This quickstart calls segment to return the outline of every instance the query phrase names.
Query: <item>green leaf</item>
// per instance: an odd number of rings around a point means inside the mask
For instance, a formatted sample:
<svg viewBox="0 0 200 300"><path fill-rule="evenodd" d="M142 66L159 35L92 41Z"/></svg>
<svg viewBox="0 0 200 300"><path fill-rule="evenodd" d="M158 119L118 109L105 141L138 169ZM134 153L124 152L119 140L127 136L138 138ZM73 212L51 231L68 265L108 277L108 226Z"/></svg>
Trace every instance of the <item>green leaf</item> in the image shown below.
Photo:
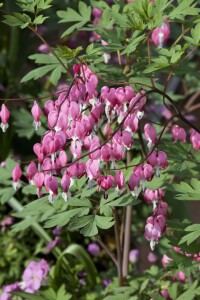
<svg viewBox="0 0 200 300"><path fill-rule="evenodd" d="M192 300L196 297L194 296L200 295L200 287L198 287L198 281L196 280L193 284L189 286L187 291L181 294L176 300L188 300L188 299Z"/></svg>
<svg viewBox="0 0 200 300"><path fill-rule="evenodd" d="M70 207L71 206L86 207L91 208L92 206L91 202L88 199L84 198L84 200L81 196L81 199L73 198L73 197L69 199L67 203Z"/></svg>
<svg viewBox="0 0 200 300"><path fill-rule="evenodd" d="M18 26L22 29L23 29L28 26L31 22L31 18L26 14L17 13L13 13L13 15L4 15L5 19L3 22L4 23L10 26Z"/></svg>
<svg viewBox="0 0 200 300"><path fill-rule="evenodd" d="M77 57L77 56L83 49L83 47L81 46L76 47L78 48L72 49L66 46L60 45L56 47L56 49L61 57L63 57L67 59L69 59Z"/></svg>
<svg viewBox="0 0 200 300"><path fill-rule="evenodd" d="M10 158L7 158L5 162L5 167L3 168L1 168L0 173L0 182L1 184L4 183L4 182L12 177L12 171L16 164L16 162ZM11 181L10 180L8 184L11 185Z"/></svg>
<svg viewBox="0 0 200 300"><path fill-rule="evenodd" d="M152 190L156 190L163 186L166 178L166 175L161 174L159 177L154 176L154 177L151 181L147 182L145 182L145 187Z"/></svg>
<svg viewBox="0 0 200 300"><path fill-rule="evenodd" d="M113 226L115 222L113 221L113 217L109 217L96 215L95 218L96 223L99 228L103 229L107 229Z"/></svg>
<svg viewBox="0 0 200 300"><path fill-rule="evenodd" d="M55 86L57 85L59 79L60 79L62 72L62 66L57 66L52 72L50 76L50 79L49 79L51 83Z"/></svg>
<svg viewBox="0 0 200 300"><path fill-rule="evenodd" d="M200 40L200 23L199 23L195 26L196 27L191 29L191 33L194 43L195 44L199 44Z"/></svg>
<svg viewBox="0 0 200 300"><path fill-rule="evenodd" d="M147 279L143 281L141 285L140 290L139 292L142 293L147 287L149 282L149 278L147 278Z"/></svg>
<svg viewBox="0 0 200 300"><path fill-rule="evenodd" d="M36 195L36 187L32 185L25 185L22 190L22 193L26 195Z"/></svg>
<svg viewBox="0 0 200 300"><path fill-rule="evenodd" d="M133 53L136 49L140 42L144 40L145 39L145 35L141 35L133 39L133 40L127 47L126 45L126 49L121 53L121 55Z"/></svg>
<svg viewBox="0 0 200 300"><path fill-rule="evenodd" d="M200 224L195 224L191 225L185 228L185 231L188 232L188 231L191 232L182 237L180 241L179 240L179 244L187 243L187 245L189 245L199 238L200 236Z"/></svg>
<svg viewBox="0 0 200 300"><path fill-rule="evenodd" d="M67 293L65 285L63 284L59 289L57 292L56 299L57 300L70 300L72 297L72 295Z"/></svg>
<svg viewBox="0 0 200 300"><path fill-rule="evenodd" d="M142 202L141 201L137 199L134 199L132 195L131 197L131 194L127 195L124 195L113 201L107 203L108 206L119 206L119 207L131 205L137 205Z"/></svg>
<svg viewBox="0 0 200 300"><path fill-rule="evenodd" d="M0 198L1 204L3 204L9 201L10 199L15 193L16 192L13 187L8 187L10 188L0 188Z"/></svg>
<svg viewBox="0 0 200 300"><path fill-rule="evenodd" d="M33 24L38 25L44 24L42 23L48 18L50 17L44 17L43 15L39 15L34 19Z"/></svg>
<svg viewBox="0 0 200 300"><path fill-rule="evenodd" d="M15 291L10 293L13 293L11 294L21 297L22 299L31 300L47 300L47 298L45 298L42 296L34 294L32 294L24 292L19 292Z"/></svg>
<svg viewBox="0 0 200 300"><path fill-rule="evenodd" d="M20 232L30 227L36 220L36 218L34 217L27 217L27 218L20 222L12 226L12 232L16 232L14 233Z"/></svg>
<svg viewBox="0 0 200 300"><path fill-rule="evenodd" d="M97 235L98 233L98 229L96 223L95 216L93 215L91 215L87 225L81 229L80 233L84 235L84 236L88 236L88 237Z"/></svg>
<svg viewBox="0 0 200 300"><path fill-rule="evenodd" d="M178 193L175 197L176 199L181 200L194 200L199 201L200 191L200 180L199 182L196 178L192 178L189 184L185 182L180 182L179 184L175 184L173 185L173 189Z"/></svg>
<svg viewBox="0 0 200 300"><path fill-rule="evenodd" d="M70 220L75 216L83 216L88 214L89 212L89 208L85 208L81 207L80 208L76 208L68 211L57 214L51 217L47 221L44 226L46 228L56 227L61 227L69 223Z"/></svg>
<svg viewBox="0 0 200 300"><path fill-rule="evenodd" d="M48 66L43 66L38 68L31 71L27 74L21 79L21 83L26 82L33 79L34 80L36 80L43 77L45 75L56 68L55 67L54 65L46 65Z"/></svg>
<svg viewBox="0 0 200 300"><path fill-rule="evenodd" d="M31 139L35 133L35 130L32 124L33 122L33 118L31 114L26 109L22 108L19 109L14 111L13 112L14 122L15 130L19 137L24 137L28 139ZM39 130L40 131L41 127Z"/></svg>
<svg viewBox="0 0 200 300"><path fill-rule="evenodd" d="M45 64L45 66L42 66L31 71L27 74L21 79L21 82L26 82L33 79L34 80L41 78L51 72L50 78L49 79L53 85L57 85L57 83L60 78L62 73L66 73L66 70L60 64L56 58L55 56L47 54L35 54L29 56L29 59L34 60L36 64ZM66 64L66 60L64 61L61 57L62 62L67 66Z"/></svg>
<svg viewBox="0 0 200 300"><path fill-rule="evenodd" d="M36 7L36 11L37 13L47 9L51 7L53 5L49 5L54 1L52 0L38 0L40 1L36 1L37 5Z"/></svg>
<svg viewBox="0 0 200 300"><path fill-rule="evenodd" d="M175 300L176 298L177 300L178 287L178 283L173 283L172 286L171 286L168 288L168 292L171 298Z"/></svg>
<svg viewBox="0 0 200 300"><path fill-rule="evenodd" d="M168 17L171 19L181 19L187 15L198 15L200 10L199 9L194 7L198 4L197 3L195 0L181 0L179 5L177 7L173 8L173 10L169 13Z"/></svg>
<svg viewBox="0 0 200 300"><path fill-rule="evenodd" d="M68 28L62 35L61 38L65 37L65 36L70 34L75 30L79 29L85 25L86 23L90 21L91 13L91 7L86 5L84 2L80 1L79 2L78 7L79 13L71 8L67 8L67 10L65 11L57 11L57 14L60 19L59 23L66 23L73 22L77 23L69 27Z"/></svg>
<svg viewBox="0 0 200 300"><path fill-rule="evenodd" d="M92 260L86 251L83 247L77 244L71 244L70 247L69 245L65 251L65 253L66 253L70 254L76 257L77 260L80 261L84 268L87 274L86 277L88 282L90 286L94 287L96 283L97 279L98 273L94 264Z"/></svg>

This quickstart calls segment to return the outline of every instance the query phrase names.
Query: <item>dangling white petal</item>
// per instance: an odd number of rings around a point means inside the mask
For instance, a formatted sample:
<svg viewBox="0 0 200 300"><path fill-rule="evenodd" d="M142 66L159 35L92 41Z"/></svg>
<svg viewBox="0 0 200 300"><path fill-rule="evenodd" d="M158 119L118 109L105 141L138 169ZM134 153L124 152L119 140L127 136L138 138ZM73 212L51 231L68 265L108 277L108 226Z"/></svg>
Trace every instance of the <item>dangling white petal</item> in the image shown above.
<svg viewBox="0 0 200 300"><path fill-rule="evenodd" d="M152 251L155 249L156 242L153 240L151 240L150 243L150 247Z"/></svg>
<svg viewBox="0 0 200 300"><path fill-rule="evenodd" d="M67 202L71 196L71 192L69 190L67 193L63 192L62 194L62 198L63 198L65 202Z"/></svg>
<svg viewBox="0 0 200 300"><path fill-rule="evenodd" d="M4 124L2 122L0 126L3 132L7 132L5 131L7 130L9 126L8 123Z"/></svg>
<svg viewBox="0 0 200 300"><path fill-rule="evenodd" d="M41 125L41 123L39 120L38 122L34 120L32 124L36 131L38 130Z"/></svg>
<svg viewBox="0 0 200 300"><path fill-rule="evenodd" d="M144 111L138 111L136 114L139 120L141 120L144 115Z"/></svg>

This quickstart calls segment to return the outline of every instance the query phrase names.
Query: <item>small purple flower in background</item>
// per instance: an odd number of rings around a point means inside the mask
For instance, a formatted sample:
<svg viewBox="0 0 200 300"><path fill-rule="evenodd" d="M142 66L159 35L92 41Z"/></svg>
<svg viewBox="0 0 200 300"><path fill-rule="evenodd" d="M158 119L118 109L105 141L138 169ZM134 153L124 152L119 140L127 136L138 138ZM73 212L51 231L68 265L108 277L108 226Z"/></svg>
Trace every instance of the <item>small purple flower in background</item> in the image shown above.
<svg viewBox="0 0 200 300"><path fill-rule="evenodd" d="M4 232L5 232L7 226L11 225L12 223L13 225L14 219L14 218L9 216L5 218L1 221L0 225L1 227L1 231Z"/></svg>
<svg viewBox="0 0 200 300"><path fill-rule="evenodd" d="M79 279L79 281L80 285L84 285L82 286L86 285L86 282L84 278L83 278Z"/></svg>
<svg viewBox="0 0 200 300"><path fill-rule="evenodd" d="M59 237L55 237L55 239L54 239L47 244L45 251L46 255L48 253L59 243L60 239Z"/></svg>
<svg viewBox="0 0 200 300"><path fill-rule="evenodd" d="M129 262L133 263L133 264L137 262L139 258L139 250L137 249L132 249L129 253Z"/></svg>
<svg viewBox="0 0 200 300"><path fill-rule="evenodd" d="M28 264L28 265L24 271L22 278L23 280L20 285L21 289L29 293L33 293L39 289L42 284L43 279L44 279L49 271L49 267L50 268L47 262L43 259L38 262L32 261Z"/></svg>
<svg viewBox="0 0 200 300"><path fill-rule="evenodd" d="M45 54L49 53L50 49L49 48L46 44L42 44L38 47L38 51L43 53L47 53Z"/></svg>
<svg viewBox="0 0 200 300"><path fill-rule="evenodd" d="M94 242L89 244L87 249L90 254L94 256L97 256L99 254L100 250L100 248L98 244Z"/></svg>
<svg viewBox="0 0 200 300"><path fill-rule="evenodd" d="M149 262L154 263L158 260L157 254L156 256L153 252L149 252L147 258Z"/></svg>
<svg viewBox="0 0 200 300"><path fill-rule="evenodd" d="M9 300L13 297L12 296L9 292L11 292L19 289L19 283L17 282L15 283L14 283L10 285L5 285L2 289L2 294L0 296L0 300Z"/></svg>
<svg viewBox="0 0 200 300"><path fill-rule="evenodd" d="M104 279L102 282L103 286L106 287L113 281L110 279Z"/></svg>
<svg viewBox="0 0 200 300"><path fill-rule="evenodd" d="M53 228L52 233L55 235L59 235L63 229L63 227L59 227L54 229Z"/></svg>

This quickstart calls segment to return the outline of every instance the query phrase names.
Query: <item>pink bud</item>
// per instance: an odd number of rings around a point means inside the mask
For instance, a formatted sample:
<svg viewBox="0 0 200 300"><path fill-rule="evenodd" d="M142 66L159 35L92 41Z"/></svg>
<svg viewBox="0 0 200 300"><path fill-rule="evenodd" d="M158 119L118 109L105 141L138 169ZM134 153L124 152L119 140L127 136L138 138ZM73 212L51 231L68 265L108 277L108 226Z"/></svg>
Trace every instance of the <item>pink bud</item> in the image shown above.
<svg viewBox="0 0 200 300"><path fill-rule="evenodd" d="M33 147L33 150L36 155L37 155L38 161L40 163L42 162L44 158L43 149L42 145L40 143L36 143Z"/></svg>
<svg viewBox="0 0 200 300"><path fill-rule="evenodd" d="M152 167L156 168L156 173L157 171L156 175L159 176L158 170L160 169L158 168L165 169L168 165L167 156L165 152L163 151L153 151L150 156L149 155L147 162L148 160L148 162Z"/></svg>
<svg viewBox="0 0 200 300"><path fill-rule="evenodd" d="M86 164L86 170L87 178L88 176L89 180L96 179L98 178L100 169L100 165L98 160L93 160L89 159Z"/></svg>
<svg viewBox="0 0 200 300"><path fill-rule="evenodd" d="M47 174L51 175L51 174L53 170L52 162L50 158L45 158L43 161L41 169L45 175Z"/></svg>
<svg viewBox="0 0 200 300"><path fill-rule="evenodd" d="M160 48L162 48L165 43L166 43L170 36L170 25L167 23L163 24L162 26L157 28L152 31L152 38L151 36L153 44Z"/></svg>
<svg viewBox="0 0 200 300"><path fill-rule="evenodd" d="M8 122L9 116L10 118L10 113L5 104L2 104L1 110L0 113L0 117L2 122L0 126L3 132L5 132L8 127L9 127Z"/></svg>
<svg viewBox="0 0 200 300"><path fill-rule="evenodd" d="M165 229L166 228L165 217L161 215L157 215L159 216L152 216L147 219L145 229L145 235L146 239L150 241L150 244L151 250L154 250L156 244L161 237L161 236Z"/></svg>
<svg viewBox="0 0 200 300"><path fill-rule="evenodd" d="M133 173L130 176L128 185L130 190L131 191L133 196L137 198L139 193L138 194L138 190L140 183L140 178L137 174Z"/></svg>
<svg viewBox="0 0 200 300"><path fill-rule="evenodd" d="M161 260L162 266L165 267L166 267L169 262L174 260L168 257L168 256L164 254Z"/></svg>
<svg viewBox="0 0 200 300"><path fill-rule="evenodd" d="M42 195L42 188L44 181L44 173L40 172L39 172L37 173L36 173L33 179L34 183L37 188L37 193L39 199Z"/></svg>
<svg viewBox="0 0 200 300"><path fill-rule="evenodd" d="M178 126L179 125L174 125L172 128L172 140L173 142L182 141L184 143L186 143L186 133L185 129Z"/></svg>
<svg viewBox="0 0 200 300"><path fill-rule="evenodd" d="M33 162L32 162L28 165L26 175L28 180L31 181L36 173L37 173L37 168L35 163Z"/></svg>
<svg viewBox="0 0 200 300"><path fill-rule="evenodd" d="M68 192L70 185L71 179L69 175L65 172L61 180L61 185L63 189L63 190L65 193Z"/></svg>
<svg viewBox="0 0 200 300"><path fill-rule="evenodd" d="M92 15L96 18L101 18L102 14L102 10L99 9L94 7L92 10Z"/></svg>
<svg viewBox="0 0 200 300"><path fill-rule="evenodd" d="M33 106L31 110L31 112L33 116L34 120L33 125L35 127L35 131L36 129L37 131L40 126L41 125L40 118L42 114L42 111L37 102L35 101Z"/></svg>
<svg viewBox="0 0 200 300"><path fill-rule="evenodd" d="M97 181L99 186L105 191L106 191L112 187L114 183L115 180L113 176L111 175L109 175L105 176L103 175L99 177Z"/></svg>
<svg viewBox="0 0 200 300"><path fill-rule="evenodd" d="M151 151L152 147L152 145L155 145L157 141L157 135L156 130L154 126L150 124L146 124L144 127L145 138L148 142L148 147Z"/></svg>
<svg viewBox="0 0 200 300"><path fill-rule="evenodd" d="M151 250L154 250L156 242L161 238L161 229L159 225L157 224L155 224L147 223L145 227L145 238L150 241L150 244Z"/></svg>
<svg viewBox="0 0 200 300"><path fill-rule="evenodd" d="M161 290L161 294L165 299L169 300L167 299L172 299L170 298L169 298L169 294L167 290L163 289Z"/></svg>
<svg viewBox="0 0 200 300"><path fill-rule="evenodd" d="M134 90L131 86L126 86L125 88L125 92L127 99L128 102L131 101L131 100L134 96L135 95Z"/></svg>
<svg viewBox="0 0 200 300"><path fill-rule="evenodd" d="M73 66L73 70L76 75L79 74L80 70L81 69L80 64L74 64Z"/></svg>
<svg viewBox="0 0 200 300"><path fill-rule="evenodd" d="M176 275L173 276L174 281L175 280L179 279L181 282L185 282L186 277L184 272L183 271L179 271Z"/></svg>
<svg viewBox="0 0 200 300"><path fill-rule="evenodd" d="M22 171L19 165L16 165L13 170L12 173L13 185L13 187L16 191L19 187L19 181L22 175Z"/></svg>
<svg viewBox="0 0 200 300"><path fill-rule="evenodd" d="M111 156L111 149L110 144L105 144L101 149L101 160L104 162L106 162L110 160Z"/></svg>
<svg viewBox="0 0 200 300"><path fill-rule="evenodd" d="M70 147L70 152L72 153L74 160L81 157L82 155L82 146L81 141L80 143L77 139L77 141L72 141Z"/></svg>
<svg viewBox="0 0 200 300"><path fill-rule="evenodd" d="M165 217L167 216L168 206L169 205L165 202L162 201L158 203L156 208L154 210L155 215L163 215Z"/></svg>
<svg viewBox="0 0 200 300"><path fill-rule="evenodd" d="M193 148L197 150L198 149L200 149L200 134L196 131L193 129L191 129L190 132L190 141L192 144Z"/></svg>
<svg viewBox="0 0 200 300"><path fill-rule="evenodd" d="M122 190L124 186L125 180L125 178L122 171L120 170L118 170L116 174L116 183L119 190Z"/></svg>
<svg viewBox="0 0 200 300"><path fill-rule="evenodd" d="M53 176L46 175L45 177L44 184L46 188L47 192L49 192L49 196L48 198L50 202L50 203L54 203L53 202L55 198L58 193L58 183L55 177Z"/></svg>
<svg viewBox="0 0 200 300"><path fill-rule="evenodd" d="M50 112L51 111L55 110L55 104L53 100L49 100L45 103L44 108L44 112L47 117Z"/></svg>

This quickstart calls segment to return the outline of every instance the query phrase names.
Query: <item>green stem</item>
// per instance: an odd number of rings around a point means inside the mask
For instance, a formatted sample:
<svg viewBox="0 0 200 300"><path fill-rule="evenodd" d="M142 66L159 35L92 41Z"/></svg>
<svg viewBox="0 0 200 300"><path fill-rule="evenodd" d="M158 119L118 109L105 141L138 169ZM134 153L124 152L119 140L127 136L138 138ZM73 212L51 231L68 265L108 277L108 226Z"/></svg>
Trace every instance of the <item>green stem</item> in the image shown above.
<svg viewBox="0 0 200 300"><path fill-rule="evenodd" d="M113 213L113 217L115 221L114 228L116 244L117 252L117 262L118 280L119 286L122 286L123 282L122 267L122 255L120 239L119 222L118 218L118 214L115 207L112 208Z"/></svg>
<svg viewBox="0 0 200 300"><path fill-rule="evenodd" d="M132 206L130 205L126 207L125 219L124 234L123 253L123 261L122 265L123 277L127 277L128 275L129 256L130 249L131 235L132 214ZM132 153L129 151L127 154L127 165L129 165L131 161L132 157Z"/></svg>
<svg viewBox="0 0 200 300"><path fill-rule="evenodd" d="M73 78L73 76L72 75L63 62L56 53L53 49L48 43L38 32L32 25L29 25L28 28L43 42L49 49L53 56L57 59L60 64L71 78Z"/></svg>

